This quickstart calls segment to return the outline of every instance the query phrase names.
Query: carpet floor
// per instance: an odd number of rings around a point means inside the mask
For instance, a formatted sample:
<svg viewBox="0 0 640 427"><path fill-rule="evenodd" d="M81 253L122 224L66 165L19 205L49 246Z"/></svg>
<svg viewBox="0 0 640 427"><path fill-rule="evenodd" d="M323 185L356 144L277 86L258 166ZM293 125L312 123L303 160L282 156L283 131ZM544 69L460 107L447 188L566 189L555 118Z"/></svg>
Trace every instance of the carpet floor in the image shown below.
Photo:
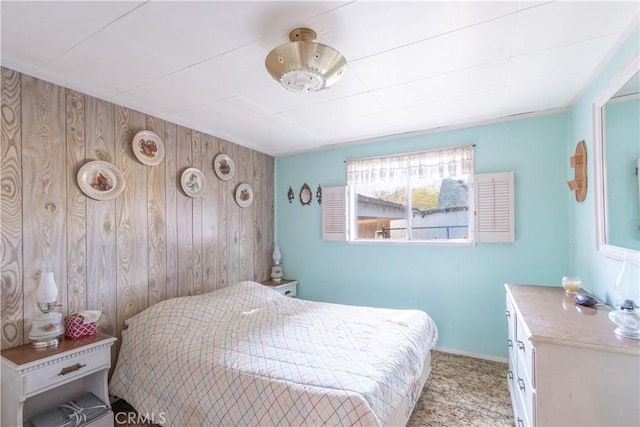
<svg viewBox="0 0 640 427"><path fill-rule="evenodd" d="M514 426L514 422L512 406L508 390L507 378L508 364L436 351L432 351L432 371L406 427L477 426Z"/></svg>
<svg viewBox="0 0 640 427"><path fill-rule="evenodd" d="M513 413L507 383L508 364L436 351L432 351L432 370L428 380L409 420L407 427L447 427L452 426L497 427L514 425ZM126 422L127 418L123 413L136 413L124 400L113 404L116 421L115 425L132 427L140 425L133 422L135 417L128 418L131 422ZM145 426L154 426L148 422Z"/></svg>

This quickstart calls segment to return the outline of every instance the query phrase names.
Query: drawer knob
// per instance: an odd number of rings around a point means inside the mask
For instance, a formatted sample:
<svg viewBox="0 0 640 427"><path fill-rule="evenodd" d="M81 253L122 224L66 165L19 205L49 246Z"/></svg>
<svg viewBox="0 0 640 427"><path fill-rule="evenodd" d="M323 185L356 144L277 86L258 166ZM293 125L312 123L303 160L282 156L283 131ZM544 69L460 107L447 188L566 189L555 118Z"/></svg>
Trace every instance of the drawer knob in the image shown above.
<svg viewBox="0 0 640 427"><path fill-rule="evenodd" d="M525 349L525 346L523 342L519 340L517 341L518 345L518 349L523 350Z"/></svg>
<svg viewBox="0 0 640 427"><path fill-rule="evenodd" d="M79 363L75 363L77 364L67 367L63 368L58 375L65 375L69 373L77 371L82 368L86 366Z"/></svg>
<svg viewBox="0 0 640 427"><path fill-rule="evenodd" d="M508 339L507 341L509 349L510 348L514 347L513 346L513 343L511 339Z"/></svg>
<svg viewBox="0 0 640 427"><path fill-rule="evenodd" d="M508 379L511 380L513 379L513 373L510 369L508 372Z"/></svg>
<svg viewBox="0 0 640 427"><path fill-rule="evenodd" d="M518 427L524 427L524 422L521 418L517 418L517 423Z"/></svg>
<svg viewBox="0 0 640 427"><path fill-rule="evenodd" d="M525 384L523 379L519 378L518 379L518 383L520 390L524 391L526 389Z"/></svg>
<svg viewBox="0 0 640 427"><path fill-rule="evenodd" d="M287 295L291 293L293 291L289 290L286 290L284 293L284 295Z"/></svg>
<svg viewBox="0 0 640 427"><path fill-rule="evenodd" d="M505 314L507 318L510 318L510 314L509 310L505 310Z"/></svg>

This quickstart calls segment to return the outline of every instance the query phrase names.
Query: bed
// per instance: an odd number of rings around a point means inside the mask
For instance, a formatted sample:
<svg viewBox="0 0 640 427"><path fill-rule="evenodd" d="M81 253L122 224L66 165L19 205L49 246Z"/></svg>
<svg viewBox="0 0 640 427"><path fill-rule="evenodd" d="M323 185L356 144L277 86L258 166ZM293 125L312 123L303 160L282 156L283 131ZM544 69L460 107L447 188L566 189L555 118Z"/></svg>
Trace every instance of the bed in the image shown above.
<svg viewBox="0 0 640 427"><path fill-rule="evenodd" d="M430 351L437 341L437 328L429 316L421 311L348 306L290 298L255 282L242 282L202 295L177 298L160 302L127 320L117 364L110 382L110 393L127 401L141 414L154 417L156 422L172 426L321 426L393 426L406 424L430 372Z"/></svg>

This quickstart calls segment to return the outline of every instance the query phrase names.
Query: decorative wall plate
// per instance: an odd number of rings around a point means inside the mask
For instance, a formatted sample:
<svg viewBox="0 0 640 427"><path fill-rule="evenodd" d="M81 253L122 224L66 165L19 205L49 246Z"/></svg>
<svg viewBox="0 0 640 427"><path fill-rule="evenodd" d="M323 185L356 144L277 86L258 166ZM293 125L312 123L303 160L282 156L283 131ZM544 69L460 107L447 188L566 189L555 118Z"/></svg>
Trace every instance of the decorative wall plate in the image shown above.
<svg viewBox="0 0 640 427"><path fill-rule="evenodd" d="M220 179L225 180L230 180L234 176L235 170L235 165L232 159L226 154L220 154L215 157L213 164L214 170L216 174Z"/></svg>
<svg viewBox="0 0 640 427"><path fill-rule="evenodd" d="M192 197L198 197L202 195L206 187L206 179L203 173L199 169L195 168L187 168L183 173L181 177L181 185L183 190L187 196Z"/></svg>
<svg viewBox="0 0 640 427"><path fill-rule="evenodd" d="M82 166L78 172L77 179L80 189L88 196L97 200L108 200L117 197L123 190L125 185L122 173L116 166L111 163L104 161L91 161Z"/></svg>
<svg viewBox="0 0 640 427"><path fill-rule="evenodd" d="M147 130L142 130L135 135L132 141L132 149L137 159L142 163L146 165L153 166L158 165L163 160L165 151L163 142L158 135L151 131Z"/></svg>
<svg viewBox="0 0 640 427"><path fill-rule="evenodd" d="M311 203L312 199L312 193L310 188L305 182L301 188L299 196L301 204L304 206L304 205L308 205Z"/></svg>
<svg viewBox="0 0 640 427"><path fill-rule="evenodd" d="M239 206L244 208L250 206L252 203L254 195L253 194L253 190L251 186L247 183L243 183L238 186L236 193L236 201Z"/></svg>

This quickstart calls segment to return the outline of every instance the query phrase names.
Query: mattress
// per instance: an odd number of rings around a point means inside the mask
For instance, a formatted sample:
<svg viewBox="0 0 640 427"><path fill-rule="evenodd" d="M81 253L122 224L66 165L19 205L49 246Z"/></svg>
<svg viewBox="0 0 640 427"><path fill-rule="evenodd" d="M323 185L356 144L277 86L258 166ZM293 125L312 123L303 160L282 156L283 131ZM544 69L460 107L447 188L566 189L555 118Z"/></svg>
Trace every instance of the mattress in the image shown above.
<svg viewBox="0 0 640 427"><path fill-rule="evenodd" d="M382 426L389 422L397 409L408 397L411 410L424 382L425 362L437 339L437 329L431 318L422 311L361 307L315 302L285 297L273 290L254 282L242 282L223 289L197 296L177 298L161 302L127 320L117 363L110 384L110 393L126 400L141 413L155 418L157 422L172 426L241 425L263 426L298 425Z"/></svg>

